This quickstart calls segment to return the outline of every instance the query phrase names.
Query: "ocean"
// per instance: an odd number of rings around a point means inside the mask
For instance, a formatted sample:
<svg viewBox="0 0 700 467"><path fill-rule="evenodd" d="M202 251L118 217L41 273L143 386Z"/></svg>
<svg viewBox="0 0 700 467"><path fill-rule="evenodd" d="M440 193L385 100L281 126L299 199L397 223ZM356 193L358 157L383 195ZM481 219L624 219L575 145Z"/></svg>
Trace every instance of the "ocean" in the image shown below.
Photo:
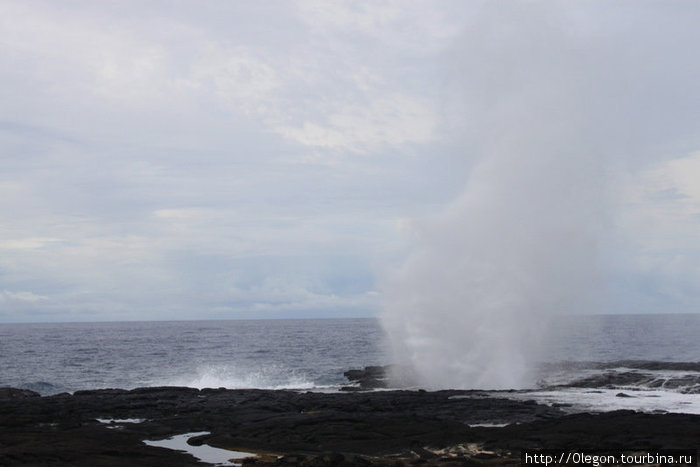
<svg viewBox="0 0 700 467"><path fill-rule="evenodd" d="M379 320L367 319L266 320L4 324L0 325L0 385L30 389L45 395L86 389L176 385L195 387L258 388L333 391L348 383L342 373L349 369L391 363ZM538 367L537 383L525 390L492 392L504 397L524 398L561 406L571 411L593 411L626 408L656 412L700 413L700 314L670 315L593 315L561 318L555 322Z"/></svg>

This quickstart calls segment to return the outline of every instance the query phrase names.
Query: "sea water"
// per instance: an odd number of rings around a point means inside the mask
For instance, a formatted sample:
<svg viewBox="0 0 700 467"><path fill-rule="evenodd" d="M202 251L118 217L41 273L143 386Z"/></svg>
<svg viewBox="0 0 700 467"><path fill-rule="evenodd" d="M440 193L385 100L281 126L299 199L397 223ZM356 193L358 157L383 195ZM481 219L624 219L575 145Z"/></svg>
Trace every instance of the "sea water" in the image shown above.
<svg viewBox="0 0 700 467"><path fill-rule="evenodd" d="M385 346L384 334L378 320L367 319L269 320L6 324L0 325L0 385L31 389L45 395L86 389L176 385L194 387L259 388L333 391L348 383L342 373L348 369L392 363ZM535 399L545 403L565 404L572 410L609 410L625 408L653 411L700 413L700 364L679 366L672 362L700 362L700 314L670 315L594 315L561 318L555 322L542 345L541 363L536 384L529 390L506 393L508 397ZM588 381L582 386L576 386L577 381ZM604 376L596 386L595 377Z"/></svg>
<svg viewBox="0 0 700 467"><path fill-rule="evenodd" d="M382 330L375 319L319 319L315 320L237 320L215 321L140 322L8 324L0 325L0 385L31 389L43 394L98 388L127 388L170 385L197 387L304 389L332 387L344 381L343 372L348 369L384 363Z"/></svg>

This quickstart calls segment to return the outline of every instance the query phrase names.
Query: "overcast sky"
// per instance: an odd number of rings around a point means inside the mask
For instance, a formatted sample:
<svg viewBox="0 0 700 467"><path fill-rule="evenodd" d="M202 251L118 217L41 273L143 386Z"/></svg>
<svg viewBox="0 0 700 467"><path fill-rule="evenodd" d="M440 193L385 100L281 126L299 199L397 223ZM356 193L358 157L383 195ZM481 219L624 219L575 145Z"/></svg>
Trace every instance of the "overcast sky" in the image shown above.
<svg viewBox="0 0 700 467"><path fill-rule="evenodd" d="M700 289L700 2L522 3L442 1L410 2L310 1L7 1L0 1L0 322L375 316L379 310L382 278L401 265L434 217L465 197L475 167L486 158L484 139L505 138L512 127L492 122L503 95L525 123L532 120L528 108L554 105L522 90L552 86L564 93L583 91L570 114L560 116L584 127L597 120L606 124L592 132L610 164L605 231L597 248L606 295L592 312L698 312Z"/></svg>

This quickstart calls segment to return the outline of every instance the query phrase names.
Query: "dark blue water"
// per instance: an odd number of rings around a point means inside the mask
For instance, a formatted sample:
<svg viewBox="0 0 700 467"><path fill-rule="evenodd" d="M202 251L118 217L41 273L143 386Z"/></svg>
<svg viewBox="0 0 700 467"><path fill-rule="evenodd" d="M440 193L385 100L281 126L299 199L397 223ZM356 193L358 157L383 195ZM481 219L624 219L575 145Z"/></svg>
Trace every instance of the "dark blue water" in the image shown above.
<svg viewBox="0 0 700 467"><path fill-rule="evenodd" d="M384 342L384 334L378 321L373 319L327 319L323 320L284 320L14 324L0 324L0 385L27 388L46 394L92 388L180 385L196 387L259 388L280 388L332 390L346 383L343 373L346 369L391 363ZM557 320L543 345L542 362L616 362L607 366L559 366L543 375L538 394L528 393L527 397L566 402L589 400L587 407L608 404L609 408L641 407L642 398L614 398L619 390L646 391L646 407L654 410L671 408L677 411L700 412L700 371L678 371L669 366L652 369L617 363L622 360L643 360L659 362L700 362L700 314L688 315L633 315L565 317ZM550 387L595 374L631 371L640 373L639 382L629 387L601 387L602 392Z"/></svg>
<svg viewBox="0 0 700 467"><path fill-rule="evenodd" d="M383 348L383 332L375 319L331 319L327 320L256 320L224 321L143 322L32 324L0 324L0 386L26 387L44 393L111 387L127 388L158 385L184 385L198 387L218 387L307 388L333 386L345 380L342 374L346 369L385 363Z"/></svg>
<svg viewBox="0 0 700 467"><path fill-rule="evenodd" d="M548 361L566 360L579 361L584 360L601 361L624 360L685 361L700 361L700 314L657 314L655 315L590 315L561 317L553 323L552 331L548 333L548 341L544 347L545 353L544 358Z"/></svg>

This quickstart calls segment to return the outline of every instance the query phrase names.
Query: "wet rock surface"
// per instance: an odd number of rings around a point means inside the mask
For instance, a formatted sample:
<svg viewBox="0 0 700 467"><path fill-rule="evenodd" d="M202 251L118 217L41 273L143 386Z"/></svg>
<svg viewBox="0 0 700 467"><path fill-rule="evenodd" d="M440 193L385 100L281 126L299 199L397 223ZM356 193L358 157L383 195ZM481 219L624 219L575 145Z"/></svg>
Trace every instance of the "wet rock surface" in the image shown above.
<svg viewBox="0 0 700 467"><path fill-rule="evenodd" d="M630 411L619 411L596 415L586 414L565 415L560 408L540 405L532 401L516 401L476 391L391 391L336 393L300 393L295 391L203 389L168 387L129 390L112 389L87 391L43 397L13 390L0 391L0 465L147 465L151 466L206 465L187 454L168 449L144 445L143 440L154 440L192 432L210 432L190 442L227 449L268 454L262 457L244 461L245 465L391 465L397 464L452 465L492 463L519 463L520 448L697 448L700 443L700 416L671 414L643 414ZM469 427L484 423L510 423L502 428ZM105 424L97 419L114 421Z"/></svg>
<svg viewBox="0 0 700 467"><path fill-rule="evenodd" d="M408 388L413 386L417 386L418 377L412 369L403 365L391 364L393 365L373 366L368 366L361 369L352 369L344 372L344 376L348 379L349 385L341 387L341 391L364 391L376 389L393 388L393 389Z"/></svg>
<svg viewBox="0 0 700 467"><path fill-rule="evenodd" d="M682 393L695 394L700 394L700 375L695 374L689 375L677 375L661 378L656 375L636 371L616 372L609 371L604 373L583 378L561 386L566 387L595 388L603 388L612 389L620 387L635 387L675 389Z"/></svg>
<svg viewBox="0 0 700 467"><path fill-rule="evenodd" d="M349 380L352 385L345 386L340 389L346 391L359 390L364 390L380 388L385 388L389 386L388 378L388 374L390 370L390 366L368 366L363 369L352 369L344 372L344 376Z"/></svg>

